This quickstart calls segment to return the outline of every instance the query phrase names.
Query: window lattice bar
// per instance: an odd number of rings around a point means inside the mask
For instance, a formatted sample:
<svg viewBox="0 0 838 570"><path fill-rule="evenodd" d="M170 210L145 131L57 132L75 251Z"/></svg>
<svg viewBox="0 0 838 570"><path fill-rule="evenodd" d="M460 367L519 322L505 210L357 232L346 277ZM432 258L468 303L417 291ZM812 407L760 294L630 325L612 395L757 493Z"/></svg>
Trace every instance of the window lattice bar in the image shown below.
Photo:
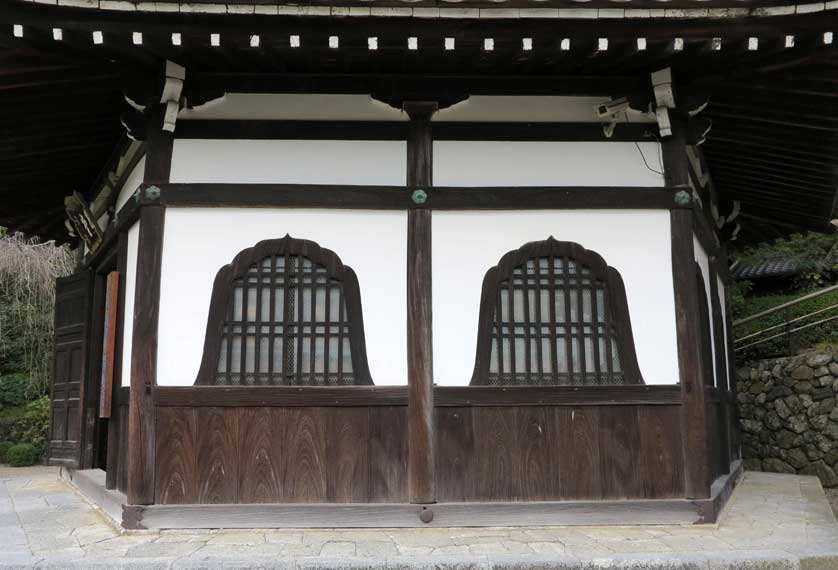
<svg viewBox="0 0 838 570"><path fill-rule="evenodd" d="M600 256L576 244L549 239L542 242L533 242L504 256L498 266L490 269L484 280L481 304L477 355L472 384L487 385L593 385L642 383L636 360L622 281L616 270L607 266Z"/></svg>
<svg viewBox="0 0 838 570"><path fill-rule="evenodd" d="M311 386L333 386L371 384L366 359L357 279L351 268L344 266L333 252L320 248L316 243L287 237L280 240L268 240L240 253L233 263L220 271L214 286L204 357L196 384L256 386L266 385Z"/></svg>

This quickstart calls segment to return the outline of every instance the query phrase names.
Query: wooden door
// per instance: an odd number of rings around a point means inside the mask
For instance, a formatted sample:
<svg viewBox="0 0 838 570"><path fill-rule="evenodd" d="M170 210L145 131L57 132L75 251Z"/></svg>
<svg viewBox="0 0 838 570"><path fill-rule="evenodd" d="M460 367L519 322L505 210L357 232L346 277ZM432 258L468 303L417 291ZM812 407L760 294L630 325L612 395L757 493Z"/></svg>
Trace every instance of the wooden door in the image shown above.
<svg viewBox="0 0 838 570"><path fill-rule="evenodd" d="M51 401L51 419L48 464L79 468L83 436L82 432L84 408L81 404L83 397L83 386L87 370L88 317L91 303L91 277L87 271L63 278L56 281L55 329Z"/></svg>

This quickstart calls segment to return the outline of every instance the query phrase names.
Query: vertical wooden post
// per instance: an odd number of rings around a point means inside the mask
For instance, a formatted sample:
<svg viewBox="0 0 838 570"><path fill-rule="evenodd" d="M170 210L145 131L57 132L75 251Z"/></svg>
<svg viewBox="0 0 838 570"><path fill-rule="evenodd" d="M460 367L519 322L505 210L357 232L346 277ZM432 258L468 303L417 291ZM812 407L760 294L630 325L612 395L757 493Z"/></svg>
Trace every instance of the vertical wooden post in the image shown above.
<svg viewBox="0 0 838 570"><path fill-rule="evenodd" d="M116 356L112 386L112 412L108 422L107 464L105 489L115 489L117 485L117 470L119 455L127 442L120 442L120 404L119 396L122 378L122 368L124 364L124 355L120 347L116 352ZM117 326L116 337L120 343L124 337L125 305L125 299L126 273L128 246L127 232L123 231L118 235L117 256L117 270L119 274L119 292L117 304Z"/></svg>
<svg viewBox="0 0 838 570"><path fill-rule="evenodd" d="M435 474L432 332L431 210L416 208L408 210L407 266L408 439L408 491L411 503L425 504L435 502L434 472ZM438 107L435 102L404 102L404 110L411 116L407 145L407 184L411 191L417 187L427 192L432 183L432 135L430 118Z"/></svg>
<svg viewBox="0 0 838 570"><path fill-rule="evenodd" d="M695 270L693 212L691 208L671 209L671 248L676 320L679 372L683 398L682 415L682 441L685 470L685 491L687 498L700 499L709 497L711 484L708 451L704 378L711 371L705 370L704 360L701 356L701 337L699 327L699 306ZM680 191L689 193L689 175L685 139L685 120L673 116L672 123L673 135L661 143L667 184L676 193Z"/></svg>
<svg viewBox="0 0 838 570"><path fill-rule="evenodd" d="M731 412L730 392L729 387L731 380L728 375L727 357L729 358L725 341L725 327L724 318L722 314L720 293L718 285L719 270L718 272L719 259L718 253L710 256L709 272L713 337L715 360L715 371L723 421L719 427L720 447L719 451L723 469L722 473L729 473L732 460L729 431ZM711 417L711 421L719 420Z"/></svg>
<svg viewBox="0 0 838 570"><path fill-rule="evenodd" d="M154 500L155 470L155 412L153 400L153 392L156 381L157 336L165 209L160 205L144 205L141 210L137 261L132 340L130 398L128 429L128 469L127 494L129 504L151 504ZM152 111L148 132L144 183L149 184L168 182L171 165L172 135L162 131L162 106Z"/></svg>

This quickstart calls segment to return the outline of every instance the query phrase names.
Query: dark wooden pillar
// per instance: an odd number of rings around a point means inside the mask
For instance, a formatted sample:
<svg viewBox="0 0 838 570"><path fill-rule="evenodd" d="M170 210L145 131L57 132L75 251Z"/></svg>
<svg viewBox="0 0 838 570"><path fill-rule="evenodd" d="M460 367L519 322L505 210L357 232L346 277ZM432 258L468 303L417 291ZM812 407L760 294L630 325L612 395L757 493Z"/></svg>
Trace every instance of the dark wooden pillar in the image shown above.
<svg viewBox="0 0 838 570"><path fill-rule="evenodd" d="M685 491L688 498L700 499L709 497L711 485L708 450L704 379L709 370L704 370L705 366L701 353L701 342L698 293L695 271L694 232L693 212L691 208L678 208L671 210L671 248L675 303L679 372L683 398L682 415L682 435L685 472ZM675 193L686 192L690 196L688 163L685 141L685 121L673 116L672 124L673 134L662 142L662 148L667 186Z"/></svg>
<svg viewBox="0 0 838 570"><path fill-rule="evenodd" d="M143 205L139 219L140 227L139 232L133 319L129 418L128 423L128 473L127 492L129 504L151 504L154 500L155 458L155 411L153 401L153 392L156 382L157 337L159 309L159 300L165 209L160 205ZM162 131L162 106L152 111L148 132L144 184L168 183L171 166L172 134Z"/></svg>
<svg viewBox="0 0 838 570"><path fill-rule="evenodd" d="M719 263L718 251L710 256L709 265L709 273L711 302L710 306L713 332L713 345L715 357L714 362L715 366L716 384L720 399L719 405L721 411L720 418L710 418L710 421L721 421L718 427L720 460L723 473L729 473L732 460L730 442L731 406L729 386L730 382L727 369L727 347L725 341L725 326L718 282L719 273L718 269Z"/></svg>
<svg viewBox="0 0 838 570"><path fill-rule="evenodd" d="M408 381L408 492L411 503L427 504L435 502L435 488L434 481L435 465L433 411L432 289L431 252L431 210L422 208L408 210L407 262L407 331ZM420 189L427 193L432 183L432 146L431 117L438 107L433 102L404 102L404 110L411 116L407 145L407 185L414 194L414 201L421 201Z"/></svg>
<svg viewBox="0 0 838 570"><path fill-rule="evenodd" d="M105 489L115 489L117 485L117 473L119 462L119 456L126 447L126 441L120 441L121 410L119 397L122 385L122 370L125 361L123 352L121 348L116 351L116 359L114 365L114 373L112 387L112 400L111 415L108 422L107 460ZM124 337L125 309L126 267L127 267L128 239L127 232L123 231L118 235L117 256L117 270L119 274L119 292L117 304L117 326L116 337L120 343Z"/></svg>

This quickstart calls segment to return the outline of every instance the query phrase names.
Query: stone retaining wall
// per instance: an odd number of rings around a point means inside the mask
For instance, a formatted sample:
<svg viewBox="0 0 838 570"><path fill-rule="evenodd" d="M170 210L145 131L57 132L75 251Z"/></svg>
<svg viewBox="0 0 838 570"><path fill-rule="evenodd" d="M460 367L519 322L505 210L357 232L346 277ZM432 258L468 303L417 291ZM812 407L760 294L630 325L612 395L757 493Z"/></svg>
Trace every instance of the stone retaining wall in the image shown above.
<svg viewBox="0 0 838 570"><path fill-rule="evenodd" d="M737 370L737 395L742 432L742 451L745 469L812 475L818 476L825 487L838 487L838 408L835 403L838 396L838 347L831 347L792 357L760 361Z"/></svg>

